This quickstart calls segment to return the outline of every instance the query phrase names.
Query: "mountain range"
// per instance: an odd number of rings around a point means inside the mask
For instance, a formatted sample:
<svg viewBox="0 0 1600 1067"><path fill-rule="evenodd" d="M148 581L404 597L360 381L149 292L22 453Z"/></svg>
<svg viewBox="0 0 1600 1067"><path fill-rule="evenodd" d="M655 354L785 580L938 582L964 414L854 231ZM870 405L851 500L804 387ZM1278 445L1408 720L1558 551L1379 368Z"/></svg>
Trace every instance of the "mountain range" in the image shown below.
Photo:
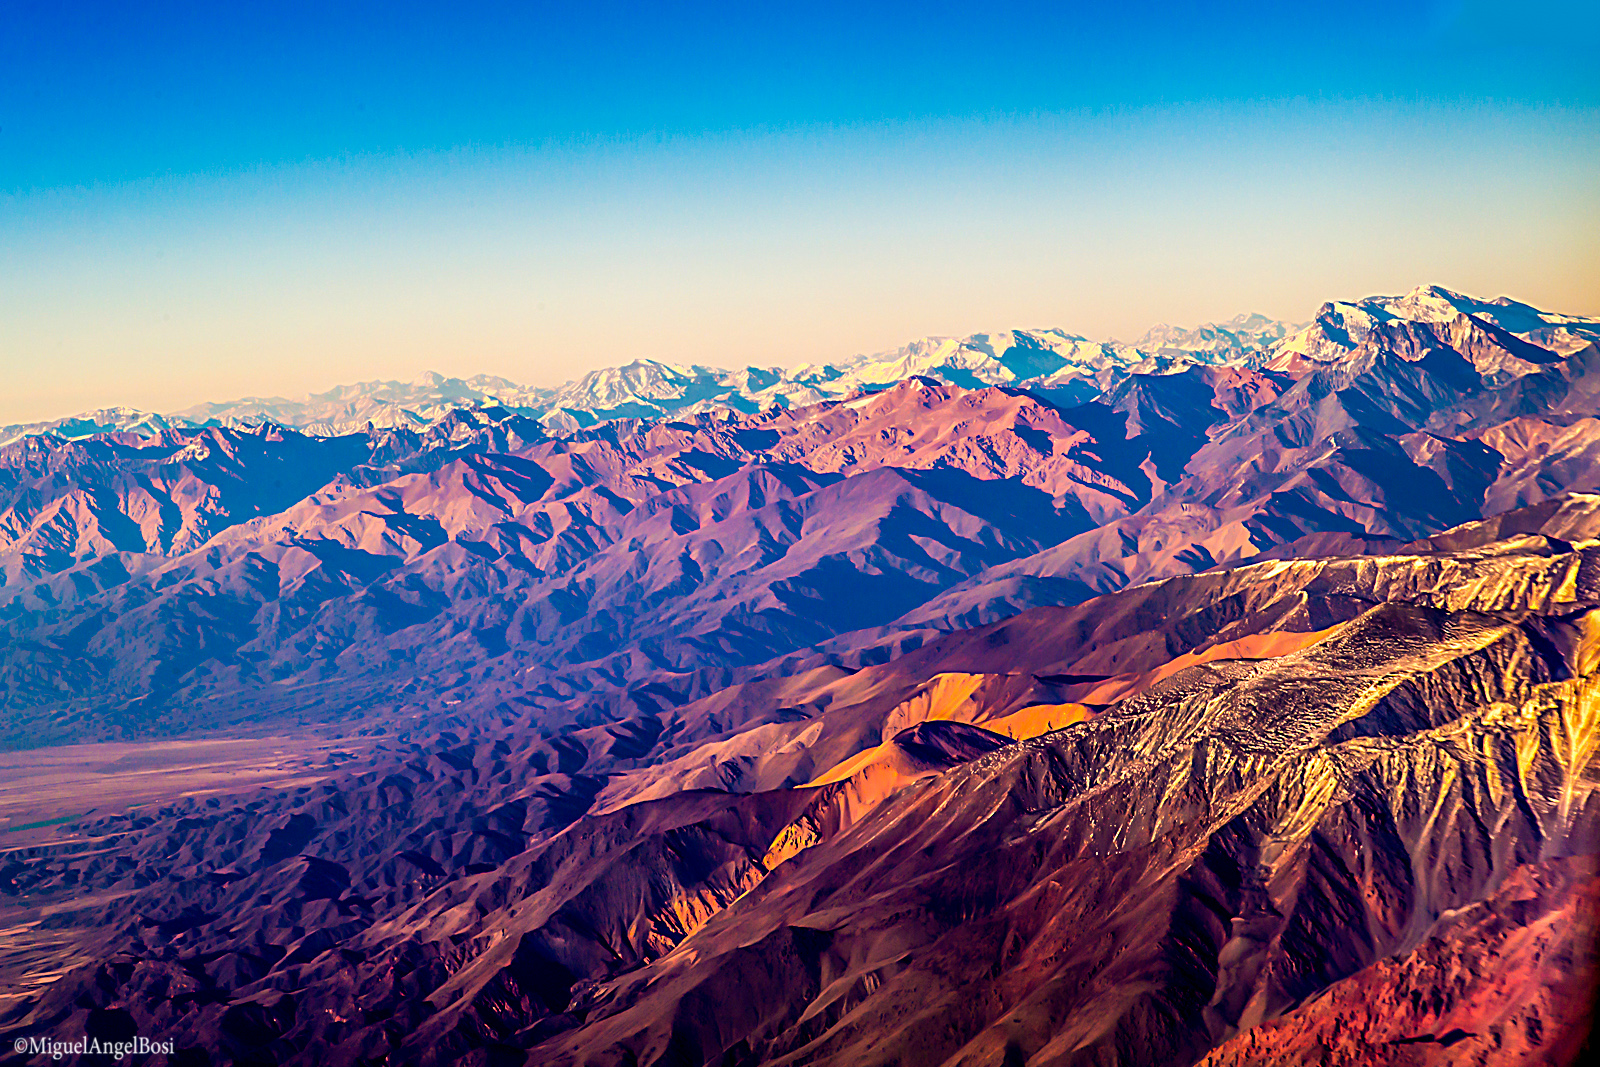
<svg viewBox="0 0 1600 1067"><path fill-rule="evenodd" d="M1260 359L1266 348L1292 330L1284 324L1253 314L1190 329L1159 325L1134 345L1093 341L1059 330L1004 330L959 338L925 337L894 351L829 364L725 370L706 366L678 366L645 359L591 373L557 388L532 388L488 375L456 379L429 372L409 382L375 381L346 386L299 399L247 398L158 415L127 408L103 409L61 419L0 427L0 444L43 433L72 438L125 430L151 436L165 429L240 428L270 423L326 436L362 432L366 427L419 429L462 407L487 407L539 419L553 431L570 430L622 417L655 418L729 409L749 414L774 406L804 406L921 375L964 386L1021 385L1084 399L1121 373L1158 371L1181 361L1212 363Z"/></svg>
<svg viewBox="0 0 1600 1067"><path fill-rule="evenodd" d="M723 408L670 419L616 419L574 431L498 408L460 407L420 429L378 427L329 437L271 423L88 436L30 435L0 448L0 685L6 739L102 740L282 715L341 718L378 703L429 713L593 715L601 704L689 700L784 655L851 666L1040 604L1069 604L1148 579L1299 551L1382 548L1569 490L1600 489L1595 323L1422 289L1403 298L1330 305L1252 360L1121 373L1091 400L1070 403L1051 390L961 386L918 374L841 400L749 412Z"/></svg>
<svg viewBox="0 0 1600 1067"><path fill-rule="evenodd" d="M189 1063L918 1064L1578 1063L1586 1048L1600 875L1600 322L1432 288L1323 306L1303 327L1248 317L1188 332L1158 327L1133 347L1025 330L930 341L837 367L731 372L638 363L539 394L493 379L357 386L295 405L266 401L16 431L0 449L0 743L104 756L64 810L19 807L0 864L0 1045L40 1032L172 1035ZM187 745L272 738L283 775L255 791L188 784L134 805L112 790Z"/></svg>

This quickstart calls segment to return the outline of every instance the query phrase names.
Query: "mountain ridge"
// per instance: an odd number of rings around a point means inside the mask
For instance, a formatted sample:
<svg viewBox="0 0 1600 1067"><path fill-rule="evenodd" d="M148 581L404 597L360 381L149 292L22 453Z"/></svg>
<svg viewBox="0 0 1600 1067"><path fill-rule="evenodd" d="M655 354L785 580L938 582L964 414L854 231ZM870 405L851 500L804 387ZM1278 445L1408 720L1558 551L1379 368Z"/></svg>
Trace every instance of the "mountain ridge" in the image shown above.
<svg viewBox="0 0 1600 1067"><path fill-rule="evenodd" d="M0 449L0 704L13 718L6 740L72 737L98 721L103 729L192 728L225 707L231 721L305 713L321 692L342 694L318 715L355 715L368 701L396 701L429 716L567 714L587 695L606 708L624 678L647 700L689 701L768 662L826 654L853 665L1040 604L1072 603L1143 581L1297 551L1376 551L1561 492L1600 489L1600 351L1570 315L1537 318L1567 355L1484 325L1432 332L1465 314L1432 290L1381 302L1390 327L1342 339L1315 325L1317 359L1287 370L1227 363L1126 374L1087 401L1011 386L966 387L921 375L814 405L610 420L568 431L502 408L455 409L426 426L324 436L271 425L22 439ZM850 588L876 592L839 612Z"/></svg>
<svg viewBox="0 0 1600 1067"><path fill-rule="evenodd" d="M1266 339L1253 356L1126 366L1065 336L997 334L907 348L871 381L809 403L720 406L718 389L775 389L759 374L738 383L619 369L583 387L627 414L578 426L496 404L453 405L416 424L327 433L269 423L24 436L0 447L0 1050L38 1034L171 1038L180 1064L633 1067L1095 1067L1307 1063L1573 1067L1592 1051L1590 1010L1600 976L1600 327L1584 320L1430 289L1327 305L1300 331L1242 319ZM1232 346L1226 336L1157 331L1154 341Z"/></svg>
<svg viewBox="0 0 1600 1067"><path fill-rule="evenodd" d="M854 357L835 364L804 364L791 368L752 366L734 370L702 365L680 365L642 358L624 365L596 370L556 387L529 387L490 374L458 379L427 371L408 381L378 380L348 384L297 399L252 397L200 404L162 415L117 407L34 423L0 427L0 445L39 432L74 437L121 431L148 433L167 428L239 427L264 422L330 435L362 431L369 421L379 428L421 428L457 407L490 406L541 419L553 428L570 430L615 417L662 417L727 407L749 413L777 404L793 406L849 397L855 392L930 373L954 384L1015 384L1029 380L1041 388L1088 388L1096 375L1168 366L1176 359L1242 361L1260 353L1263 339L1281 337L1288 326L1258 315L1242 315L1226 324L1206 324L1191 330L1167 326L1156 327L1135 345L1095 341L1058 329L1010 330L918 339L892 351Z"/></svg>
<svg viewBox="0 0 1600 1067"><path fill-rule="evenodd" d="M0 445L43 432L73 438L123 430L151 436L165 428L247 427L267 422L329 436L364 431L369 422L378 428L421 429L458 408L495 408L537 419L558 433L621 417L663 418L723 409L752 413L774 405L799 406L848 397L920 374L969 388L994 385L1028 388L1073 404L1094 398L1131 375L1177 371L1190 364L1293 369L1295 373L1361 358L1357 338L1401 320L1433 330L1493 331L1500 339L1489 341L1507 379L1528 368L1504 347L1523 340L1565 356L1600 337L1600 321L1542 311L1504 296L1488 302L1426 284L1400 296L1327 303L1307 324L1291 324L1251 313L1191 328L1156 325L1135 342L1096 341L1059 329L1006 330L915 340L895 350L853 357L838 363L737 369L665 363L646 358L589 373L562 385L530 388L490 374L455 379L428 371L409 381L376 380L345 385L296 399L252 397L200 404L163 415L120 407L0 428ZM1413 337L1411 347L1431 342Z"/></svg>
<svg viewBox="0 0 1600 1067"><path fill-rule="evenodd" d="M1600 495L1571 495L1376 556L1265 563L1144 583L1074 607L1039 607L870 668L768 678L678 709L588 727L400 733L346 770L255 799L184 798L141 812L97 814L3 872L13 891L107 893L106 904L59 912L37 952L73 952L64 977L25 993L0 1012L0 1036L53 1027L163 1027L184 1048L237 1063L477 1063L485 1057L537 1064L883 1064L909 1062L1087 1067L1111 1053L1134 1064L1316 1062L1335 1037L1341 1063L1441 1063L1467 1053L1486 1064L1578 1062L1595 960L1581 940L1597 901L1596 625Z"/></svg>

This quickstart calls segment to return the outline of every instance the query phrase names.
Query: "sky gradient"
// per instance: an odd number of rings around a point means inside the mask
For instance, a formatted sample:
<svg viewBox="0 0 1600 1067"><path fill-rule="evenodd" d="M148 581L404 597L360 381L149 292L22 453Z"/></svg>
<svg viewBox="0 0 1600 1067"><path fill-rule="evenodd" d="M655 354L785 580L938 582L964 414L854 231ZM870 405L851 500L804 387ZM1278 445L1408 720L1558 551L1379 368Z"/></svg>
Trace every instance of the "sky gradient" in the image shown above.
<svg viewBox="0 0 1600 1067"><path fill-rule="evenodd" d="M1573 312L1600 313L1600 84L1582 44L1600 30L1592 5L1463 3L1258 5L1137 4L1106 13L1099 5L900 6L622 5L276 5L254 14L226 5L5 5L0 21L0 424L119 404L164 411L244 395L297 394L359 379L485 373L543 385L639 357L727 365L823 361L896 346L916 336L1039 325L1131 340L1158 320L1192 323L1250 311L1303 320L1323 301L1436 283Z"/></svg>

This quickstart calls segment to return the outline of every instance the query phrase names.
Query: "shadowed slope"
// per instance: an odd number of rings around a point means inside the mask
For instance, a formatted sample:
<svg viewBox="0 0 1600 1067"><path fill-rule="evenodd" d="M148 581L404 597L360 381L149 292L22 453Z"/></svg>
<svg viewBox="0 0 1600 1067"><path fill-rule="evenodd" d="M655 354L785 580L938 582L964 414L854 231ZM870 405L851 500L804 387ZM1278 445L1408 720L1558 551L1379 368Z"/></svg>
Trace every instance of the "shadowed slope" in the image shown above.
<svg viewBox="0 0 1600 1067"><path fill-rule="evenodd" d="M1074 362L1116 356L1065 335L994 334L909 348L881 389L807 407L698 413L678 421L630 418L558 431L507 409L452 410L428 425L325 439L276 428L163 430L158 437L27 438L0 449L0 737L7 744L165 734L204 727L422 717L438 728L473 729L484 722L620 719L694 701L749 677L770 659L818 647L839 667L883 662L948 632L1000 620L1039 604L1070 604L1141 581L1257 559L1325 552L1379 552L1501 508L1600 486L1594 323L1430 289L1329 307L1305 331L1280 339L1263 323L1164 338L1219 353L1247 335L1273 347L1272 365L1129 363L1089 392ZM589 384L620 404L627 391L697 388L689 371L643 367ZM957 386L913 374L920 368L1039 383L1041 392Z"/></svg>
<svg viewBox="0 0 1600 1067"><path fill-rule="evenodd" d="M239 1063L478 1062L484 1055L537 1064L1035 1064L1246 1062L1260 1049L1294 1056L1337 1028L1352 1063L1385 1062L1373 1050L1468 1050L1488 1063L1514 1063L1535 1045L1555 1064L1583 1038L1565 999L1593 978L1576 943L1544 938L1560 921L1591 922L1593 865L1600 854L1597 747L1600 569L1593 497L1446 534L1457 545L1364 559L1270 563L1139 586L1073 609L1040 609L863 670L778 679L644 720L506 744L442 738L326 788L233 810L176 804L140 820L101 820L118 845L106 856L44 851L7 877L113 894L73 942L91 961L10 1015L14 1029L70 1028L112 1015ZM606 811L593 804L604 774L655 775L748 731L765 737L737 792L684 788ZM1082 722L1016 742L986 724L1092 694L1111 701ZM1431 1006L1367 1016L1366 1000L1436 988L1451 959L1479 961ZM787 693L809 704L751 717L738 702Z"/></svg>

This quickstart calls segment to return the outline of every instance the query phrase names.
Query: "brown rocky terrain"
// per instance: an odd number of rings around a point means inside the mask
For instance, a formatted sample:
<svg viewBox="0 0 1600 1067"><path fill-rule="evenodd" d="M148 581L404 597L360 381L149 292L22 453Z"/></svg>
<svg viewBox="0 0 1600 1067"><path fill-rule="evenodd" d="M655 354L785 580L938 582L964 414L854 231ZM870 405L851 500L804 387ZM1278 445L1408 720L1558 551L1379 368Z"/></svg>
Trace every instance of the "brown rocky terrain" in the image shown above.
<svg viewBox="0 0 1600 1067"><path fill-rule="evenodd" d="M621 420L562 434L502 409L459 410L421 430L386 429L326 439L276 427L22 439L0 449L0 737L9 745L128 739L223 727L257 729L336 722L348 733L389 712L463 729L484 721L620 718L702 698L789 654L856 666L1035 605L1075 603L1135 582L1268 556L1377 550L1564 492L1600 488L1596 323L1422 289L1406 297L1330 305L1306 330L1280 341L1267 368L1222 364L1123 376L1090 401L1061 407L1040 393L914 378L855 399L753 413L704 412L680 421Z"/></svg>
<svg viewBox="0 0 1600 1067"><path fill-rule="evenodd" d="M196 800L84 827L118 846L95 857L46 852L7 876L36 899L74 884L95 912L56 911L49 923L86 962L11 1012L8 1032L164 1032L213 1062L832 1063L1134 1063L1310 1061L1407 1062L1470 1050L1476 1063L1573 1062L1588 1020L1600 816L1596 670L1600 662L1600 498L1577 496L1377 556L1261 563L1138 586L1073 608L1040 608L860 670L772 681L639 721L510 741L433 737L338 779L235 806ZM1002 732L987 728L1029 709L1074 705L1073 721ZM809 701L779 716L755 714L783 687ZM663 773L672 785L644 799L614 799ZM695 785L693 767L715 769L723 787Z"/></svg>
<svg viewBox="0 0 1600 1067"><path fill-rule="evenodd" d="M1255 358L1109 376L1091 396L914 378L818 405L558 428L503 409L457 410L425 427L325 436L273 426L21 438L0 449L0 1058L20 1036L173 1039L181 1064L945 1065L1579 1063L1587 1050L1600 880L1600 404L1595 323L1431 289L1326 308Z"/></svg>

